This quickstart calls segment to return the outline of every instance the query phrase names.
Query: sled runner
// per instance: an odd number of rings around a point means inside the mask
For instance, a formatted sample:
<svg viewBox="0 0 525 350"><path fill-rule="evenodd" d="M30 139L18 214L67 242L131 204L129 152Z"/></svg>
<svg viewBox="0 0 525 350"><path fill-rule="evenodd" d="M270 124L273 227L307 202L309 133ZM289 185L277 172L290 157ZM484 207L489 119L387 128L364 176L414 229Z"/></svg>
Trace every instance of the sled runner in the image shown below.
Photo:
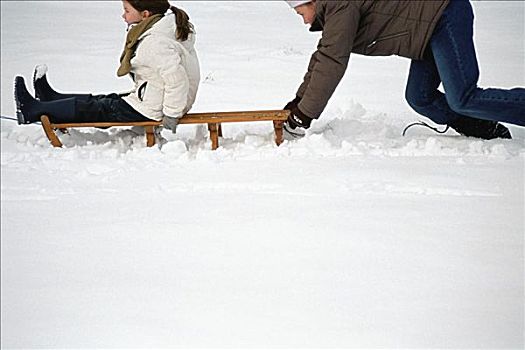
<svg viewBox="0 0 525 350"><path fill-rule="evenodd" d="M214 113L193 113L187 114L179 119L179 125L188 124L208 124L208 128L212 145L212 150L216 150L219 146L219 137L223 137L221 123L242 122L273 121L275 136L275 143L279 146L283 141L283 125L290 113L288 110L267 110L265 111L216 112ZM59 124L51 123L47 115L41 115L41 122L46 135L54 147L62 147L62 143L56 135L55 130L65 130L69 128L90 127L100 128L137 126L144 127L146 134L147 146L151 147L155 145L155 138L154 129L163 123L154 121L149 122L132 122L122 123L108 122L86 123L75 123Z"/></svg>

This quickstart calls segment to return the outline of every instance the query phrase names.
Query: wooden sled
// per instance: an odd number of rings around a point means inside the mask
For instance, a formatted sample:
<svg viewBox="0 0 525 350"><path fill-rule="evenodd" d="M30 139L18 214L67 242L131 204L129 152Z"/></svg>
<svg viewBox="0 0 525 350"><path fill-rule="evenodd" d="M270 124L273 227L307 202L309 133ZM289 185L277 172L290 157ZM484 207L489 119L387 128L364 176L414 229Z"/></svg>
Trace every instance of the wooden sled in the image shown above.
<svg viewBox="0 0 525 350"><path fill-rule="evenodd" d="M279 146L283 141L283 125L290 113L288 110L269 110L265 111L222 112L210 113L195 113L187 114L179 119L179 125L188 124L208 124L208 128L212 145L212 150L216 150L219 146L219 137L222 137L222 123L243 122L272 121L275 133L275 143ZM147 146L151 147L155 145L155 138L154 129L163 123L155 121L118 123L114 122L78 123L69 123L59 124L51 123L47 115L41 115L41 122L46 135L54 147L62 147L62 143L56 135L55 130L67 130L68 128L91 127L101 128L116 127L127 127L136 126L145 127Z"/></svg>

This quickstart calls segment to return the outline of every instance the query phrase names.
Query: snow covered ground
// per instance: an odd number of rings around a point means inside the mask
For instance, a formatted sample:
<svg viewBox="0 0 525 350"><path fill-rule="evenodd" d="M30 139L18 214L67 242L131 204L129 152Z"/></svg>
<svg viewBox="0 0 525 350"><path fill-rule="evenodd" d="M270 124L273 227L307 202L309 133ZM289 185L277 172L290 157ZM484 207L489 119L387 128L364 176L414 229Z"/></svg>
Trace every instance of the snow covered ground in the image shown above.
<svg viewBox="0 0 525 350"><path fill-rule="evenodd" d="M480 141L459 136L452 131L442 136L417 127L401 137L404 126L420 119L402 100L409 61L398 58L367 58L354 56L347 74L322 117L304 139L275 147L270 123L226 124L220 150L212 152L203 126L182 126L163 148L146 149L144 139L126 130L73 130L62 137L64 149L51 148L39 125L19 126L11 121L1 120L1 348L256 347L425 348L524 348L524 214L525 128L512 127L513 140ZM319 35L307 32L300 19L282 1L179 1L196 25L203 81L194 111L218 111L280 108L294 96ZM117 79L115 73L125 33L119 1L1 1L1 115L14 116L12 83L16 74L30 79L34 65L47 63L51 83L60 91L121 92L132 86L127 78ZM474 2L482 86L525 86L525 2Z"/></svg>

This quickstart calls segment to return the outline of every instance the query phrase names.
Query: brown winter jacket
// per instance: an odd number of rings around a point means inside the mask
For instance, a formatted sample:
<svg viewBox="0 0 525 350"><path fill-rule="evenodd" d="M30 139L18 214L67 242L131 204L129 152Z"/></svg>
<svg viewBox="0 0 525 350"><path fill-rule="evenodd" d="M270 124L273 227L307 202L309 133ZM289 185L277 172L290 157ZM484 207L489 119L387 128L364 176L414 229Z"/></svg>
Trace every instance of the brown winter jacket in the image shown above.
<svg viewBox="0 0 525 350"><path fill-rule="evenodd" d="M300 111L310 118L318 118L321 114L344 74L347 68L351 52L364 55L377 56L397 55L414 59L421 59L435 27L449 0L426 1L366 0L347 0L343 1L325 0L316 0L316 19L310 30L315 31L322 31L322 37L318 44L317 51L312 55L307 73L296 95L302 100L298 105Z"/></svg>

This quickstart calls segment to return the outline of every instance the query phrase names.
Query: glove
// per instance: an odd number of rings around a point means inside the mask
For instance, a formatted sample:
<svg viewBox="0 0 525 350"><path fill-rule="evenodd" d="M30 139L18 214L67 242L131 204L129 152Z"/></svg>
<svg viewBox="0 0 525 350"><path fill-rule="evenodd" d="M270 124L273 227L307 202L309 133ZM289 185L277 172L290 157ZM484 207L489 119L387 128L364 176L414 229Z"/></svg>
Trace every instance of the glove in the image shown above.
<svg viewBox="0 0 525 350"><path fill-rule="evenodd" d="M295 100L290 102L287 106L291 113L287 120L283 125L284 135L285 139L290 141L298 139L304 137L306 134L306 129L309 128L313 119L310 118L300 111L296 104L294 105Z"/></svg>
<svg viewBox="0 0 525 350"><path fill-rule="evenodd" d="M171 130L174 135L176 133L176 129L180 119L171 117L165 116L164 115L162 123L164 127L165 128Z"/></svg>
<svg viewBox="0 0 525 350"><path fill-rule="evenodd" d="M293 100L287 103L283 110L290 110L294 107L296 107L301 100L301 97L297 96L295 96L297 97Z"/></svg>
<svg viewBox="0 0 525 350"><path fill-rule="evenodd" d="M300 110L297 105L293 106L292 106L290 110L291 112L286 122L291 129L301 128L305 129L309 128L313 119L307 116L303 113Z"/></svg>

